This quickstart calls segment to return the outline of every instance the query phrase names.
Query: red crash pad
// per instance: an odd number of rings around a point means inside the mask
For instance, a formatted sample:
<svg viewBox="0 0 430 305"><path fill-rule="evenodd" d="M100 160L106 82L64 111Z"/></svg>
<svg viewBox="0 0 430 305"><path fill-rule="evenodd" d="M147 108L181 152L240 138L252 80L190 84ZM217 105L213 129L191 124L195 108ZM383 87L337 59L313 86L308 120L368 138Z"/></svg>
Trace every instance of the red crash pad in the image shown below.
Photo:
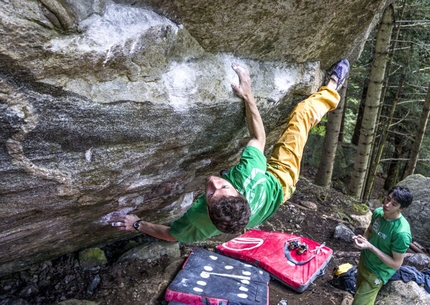
<svg viewBox="0 0 430 305"><path fill-rule="evenodd" d="M221 245L217 246L217 251L221 254L249 262L269 272L272 276L297 292L303 292L316 278L324 273L324 270L331 258L333 251L325 245L304 237L286 233L276 232L270 232L258 230L251 230ZM307 245L307 250L300 255L298 249L289 249L288 245L295 242Z"/></svg>

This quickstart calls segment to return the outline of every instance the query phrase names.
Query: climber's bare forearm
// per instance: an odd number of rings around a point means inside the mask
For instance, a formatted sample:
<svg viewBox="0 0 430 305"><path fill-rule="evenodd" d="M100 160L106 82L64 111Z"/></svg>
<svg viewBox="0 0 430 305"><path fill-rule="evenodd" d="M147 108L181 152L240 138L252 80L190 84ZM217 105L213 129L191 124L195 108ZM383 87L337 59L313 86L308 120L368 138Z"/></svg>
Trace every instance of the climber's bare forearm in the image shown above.
<svg viewBox="0 0 430 305"><path fill-rule="evenodd" d="M136 228L133 227L136 221L140 220L137 230L144 233L157 238L168 241L173 241L171 242L177 241L170 233L170 227L165 225L156 224L144 221L139 219L139 217L133 214L127 215L116 215L111 218L112 225L118 227L119 230L132 231L136 231Z"/></svg>

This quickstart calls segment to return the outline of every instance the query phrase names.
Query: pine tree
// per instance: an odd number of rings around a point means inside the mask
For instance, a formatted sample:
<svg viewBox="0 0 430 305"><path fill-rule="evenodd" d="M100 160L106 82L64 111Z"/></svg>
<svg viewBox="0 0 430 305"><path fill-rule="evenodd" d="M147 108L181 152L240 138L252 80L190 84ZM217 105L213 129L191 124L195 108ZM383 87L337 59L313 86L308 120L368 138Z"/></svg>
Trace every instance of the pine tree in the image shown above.
<svg viewBox="0 0 430 305"><path fill-rule="evenodd" d="M361 198L365 180L371 152L373 139L375 134L375 128L378 117L378 109L380 105L380 100L382 89L382 83L385 76L385 72L388 56L388 50L390 46L391 39L391 35L394 25L394 9L392 5L389 5L384 12L379 28L376 40L375 54L370 75L370 79L363 116L357 152L355 159L353 171L348 189L350 195Z"/></svg>

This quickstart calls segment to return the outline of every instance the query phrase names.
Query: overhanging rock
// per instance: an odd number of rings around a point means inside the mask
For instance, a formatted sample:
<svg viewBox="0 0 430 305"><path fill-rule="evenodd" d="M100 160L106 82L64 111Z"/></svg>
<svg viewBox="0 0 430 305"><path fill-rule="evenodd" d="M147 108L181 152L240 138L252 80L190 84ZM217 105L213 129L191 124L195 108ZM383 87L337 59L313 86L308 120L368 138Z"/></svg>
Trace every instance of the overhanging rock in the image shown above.
<svg viewBox="0 0 430 305"><path fill-rule="evenodd" d="M0 275L27 268L31 264L91 246L130 236L107 225L111 212L134 213L149 221L168 223L184 212L200 192L204 177L234 165L247 139L243 102L234 95L229 84L238 80L230 66L233 61L246 65L251 71L256 100L264 121L269 140L275 139L290 110L298 100L316 90L323 82L323 70L341 57L356 58L385 1L328 1L323 11L319 4L303 1L275 3L268 1L259 1L245 6L243 1L218 2L194 1L105 1L63 0L17 1L11 0L0 3L0 191Z"/></svg>

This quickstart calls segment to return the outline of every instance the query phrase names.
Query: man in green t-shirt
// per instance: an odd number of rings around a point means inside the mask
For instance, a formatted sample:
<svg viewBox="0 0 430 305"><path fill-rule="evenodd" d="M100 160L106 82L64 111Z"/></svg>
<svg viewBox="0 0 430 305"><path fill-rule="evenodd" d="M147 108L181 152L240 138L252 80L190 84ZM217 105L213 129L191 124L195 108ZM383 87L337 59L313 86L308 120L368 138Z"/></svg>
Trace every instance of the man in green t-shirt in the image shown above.
<svg viewBox="0 0 430 305"><path fill-rule="evenodd" d="M158 238L170 241L193 242L203 240L222 233L240 233L243 229L254 227L268 219L293 193L299 177L300 163L307 138L310 129L318 123L327 112L336 108L340 99L337 91L343 84L349 71L349 60L343 59L336 64L326 85L297 105L291 114L285 130L274 147L270 157L267 161L263 153L266 142L266 136L263 123L255 102L251 86L250 74L248 70L236 64L231 64L239 79L239 85L232 84L232 89L245 103L247 125L251 138L243 152L239 163L231 169L223 173L221 177L211 176L207 178L205 186L205 193L199 197L183 216L168 226L146 222L135 215L116 215L111 217L112 225L117 227L121 230L137 230Z"/></svg>
<svg viewBox="0 0 430 305"><path fill-rule="evenodd" d="M409 223L400 212L412 203L413 198L408 188L401 186L396 186L390 190L388 196L385 198L383 206L374 210L370 224L362 236L360 235L353 237L355 247L362 250L359 263L356 284L356 292L354 298L353 305L372 305L381 287L390 279L403 263L404 256L412 240Z"/></svg>

